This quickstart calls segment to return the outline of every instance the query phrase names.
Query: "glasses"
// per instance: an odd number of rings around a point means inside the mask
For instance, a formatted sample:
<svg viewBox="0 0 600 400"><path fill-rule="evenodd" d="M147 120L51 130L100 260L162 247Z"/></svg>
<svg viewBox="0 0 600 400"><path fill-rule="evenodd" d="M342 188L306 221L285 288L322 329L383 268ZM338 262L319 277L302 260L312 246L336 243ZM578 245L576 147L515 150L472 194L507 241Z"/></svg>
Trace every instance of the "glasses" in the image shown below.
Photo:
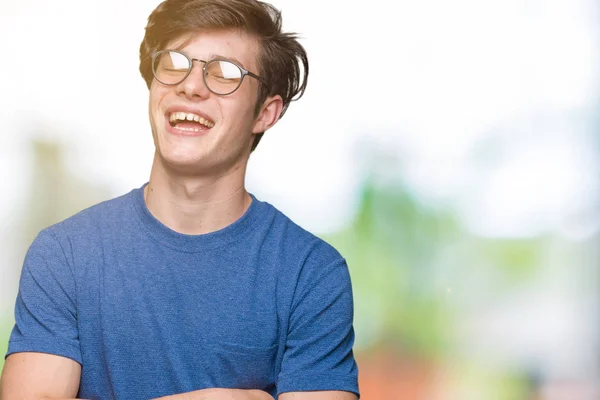
<svg viewBox="0 0 600 400"><path fill-rule="evenodd" d="M247 70L230 60L219 58L207 61L191 58L179 51L173 50L162 50L152 54L152 69L155 79L165 85L176 85L184 81L191 72L194 60L203 63L203 79L206 86L210 91L218 95L227 95L236 91L240 86L246 74L256 79L260 82L265 83L259 76Z"/></svg>

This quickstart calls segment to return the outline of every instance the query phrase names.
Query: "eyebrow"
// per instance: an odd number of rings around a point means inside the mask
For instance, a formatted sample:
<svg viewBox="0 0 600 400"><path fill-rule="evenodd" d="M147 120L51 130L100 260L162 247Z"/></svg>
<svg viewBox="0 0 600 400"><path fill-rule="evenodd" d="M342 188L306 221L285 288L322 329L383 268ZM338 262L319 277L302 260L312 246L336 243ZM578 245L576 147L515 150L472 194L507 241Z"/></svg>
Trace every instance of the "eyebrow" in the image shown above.
<svg viewBox="0 0 600 400"><path fill-rule="evenodd" d="M228 57L220 54L212 53L211 52L209 60L215 59L216 58L220 58L229 60L233 61L245 69L247 69L246 68L241 61L240 61L234 57Z"/></svg>
<svg viewBox="0 0 600 400"><path fill-rule="evenodd" d="M212 60L216 58L224 59L233 61L243 68L247 69L242 62L234 57L230 57L226 56L216 53L211 53L206 61L208 61ZM188 41L184 42L178 46L172 48L172 50L180 51L180 52L184 53L189 56L188 57L194 58L196 57L191 57L188 53L184 51L184 49L187 45Z"/></svg>

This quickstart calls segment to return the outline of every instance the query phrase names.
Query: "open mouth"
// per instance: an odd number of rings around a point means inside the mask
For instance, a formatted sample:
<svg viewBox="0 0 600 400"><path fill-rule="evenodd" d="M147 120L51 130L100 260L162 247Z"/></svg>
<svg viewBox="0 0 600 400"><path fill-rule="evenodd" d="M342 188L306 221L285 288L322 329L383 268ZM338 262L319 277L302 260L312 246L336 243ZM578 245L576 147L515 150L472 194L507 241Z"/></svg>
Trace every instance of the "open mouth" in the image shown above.
<svg viewBox="0 0 600 400"><path fill-rule="evenodd" d="M183 112L172 112L169 117L169 122L171 127L182 130L187 131L197 131L203 129L209 129L214 127L215 123L196 114Z"/></svg>

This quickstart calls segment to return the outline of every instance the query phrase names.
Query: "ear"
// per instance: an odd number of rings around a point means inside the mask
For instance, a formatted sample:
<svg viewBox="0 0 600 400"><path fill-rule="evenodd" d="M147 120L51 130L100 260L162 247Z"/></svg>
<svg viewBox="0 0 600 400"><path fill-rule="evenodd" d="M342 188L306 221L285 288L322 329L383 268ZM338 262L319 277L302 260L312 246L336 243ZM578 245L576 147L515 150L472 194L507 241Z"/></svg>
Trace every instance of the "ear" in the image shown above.
<svg viewBox="0 0 600 400"><path fill-rule="evenodd" d="M253 134L261 133L264 132L270 128L275 125L279 118L280 117L283 105L283 101L280 95L276 95L267 98L264 102L256 118L252 131Z"/></svg>

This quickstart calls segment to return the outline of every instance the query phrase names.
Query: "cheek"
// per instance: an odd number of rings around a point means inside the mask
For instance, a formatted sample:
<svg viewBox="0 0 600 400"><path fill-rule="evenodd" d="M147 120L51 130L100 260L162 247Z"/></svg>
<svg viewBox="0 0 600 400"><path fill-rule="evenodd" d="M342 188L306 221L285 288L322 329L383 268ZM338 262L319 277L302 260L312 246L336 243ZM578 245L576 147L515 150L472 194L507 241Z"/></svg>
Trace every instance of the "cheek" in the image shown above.
<svg viewBox="0 0 600 400"><path fill-rule="evenodd" d="M166 93L166 88L160 85L156 84L156 81L153 81L150 88L149 95L149 100L150 108L153 110L157 109L162 99Z"/></svg>
<svg viewBox="0 0 600 400"><path fill-rule="evenodd" d="M155 86L155 83L153 82L150 89L149 96L148 111L149 119L152 135L156 142L156 136L160 128L161 121L160 116L160 102L163 96L163 94L160 87Z"/></svg>
<svg viewBox="0 0 600 400"><path fill-rule="evenodd" d="M232 121L235 121L236 127L238 130L249 131L247 132L239 132L244 134L247 133L249 134L254 124L256 99L253 94L240 91L240 96L227 104L229 114L233 116Z"/></svg>
<svg viewBox="0 0 600 400"><path fill-rule="evenodd" d="M157 107L158 102L157 95L158 95L155 89L150 91L149 100L149 107L151 112L153 112Z"/></svg>

